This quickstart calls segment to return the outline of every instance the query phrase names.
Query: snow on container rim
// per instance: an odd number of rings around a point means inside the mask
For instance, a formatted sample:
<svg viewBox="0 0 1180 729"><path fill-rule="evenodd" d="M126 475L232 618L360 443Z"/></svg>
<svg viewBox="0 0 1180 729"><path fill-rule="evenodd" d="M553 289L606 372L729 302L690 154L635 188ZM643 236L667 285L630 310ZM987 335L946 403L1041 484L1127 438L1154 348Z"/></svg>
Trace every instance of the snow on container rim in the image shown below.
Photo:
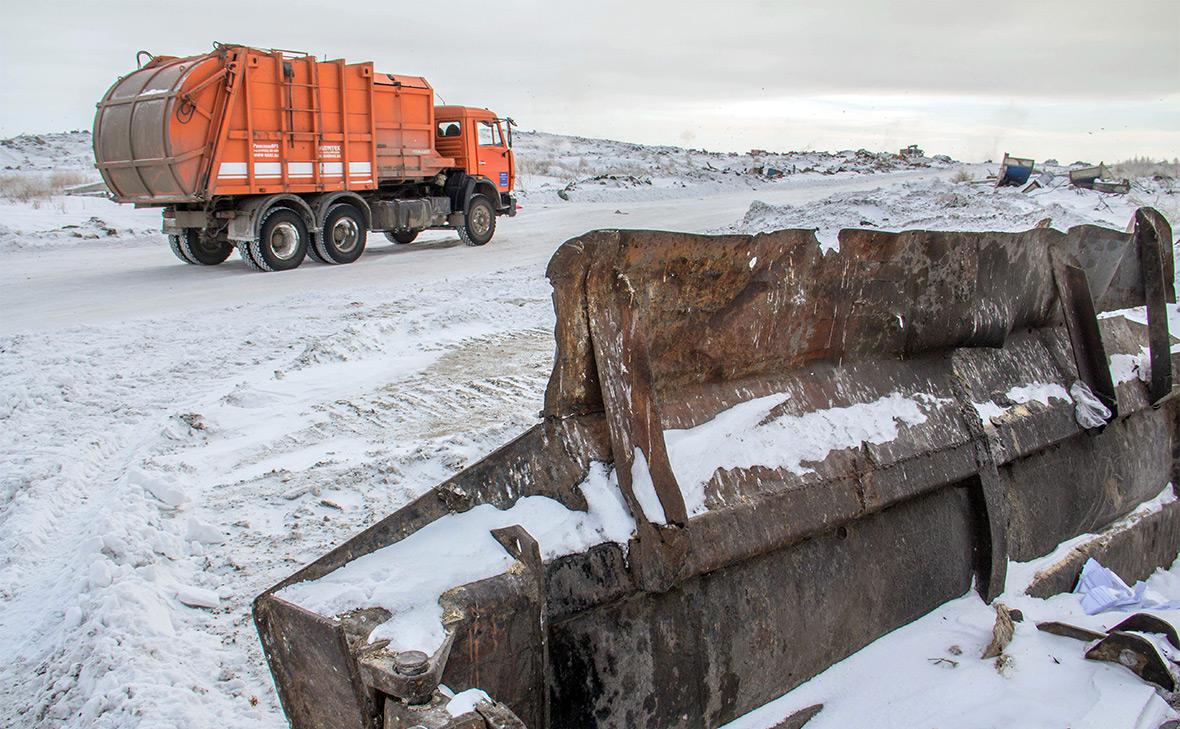
<svg viewBox="0 0 1180 729"><path fill-rule="evenodd" d="M951 401L923 393L908 396L895 392L873 401L817 410L797 415L773 416L774 410L791 398L786 393L755 398L722 411L708 421L691 428L665 430L664 436L668 457L684 498L689 517L706 513L705 486L717 470L761 466L788 470L799 476L814 470L802 464L822 462L832 451L858 447L863 443L883 444L898 438L900 423L913 428L927 421L925 410Z"/></svg>
<svg viewBox="0 0 1180 729"><path fill-rule="evenodd" d="M369 642L388 639L390 651L420 650L432 655L445 641L440 596L456 587L505 573L515 561L491 535L491 530L520 524L538 541L543 560L583 552L606 541L626 545L635 531L635 523L624 502L612 470L602 463L592 463L586 478L579 487L588 504L588 512L571 510L552 498L526 495L505 511L484 503L465 512L445 515L399 541L362 556L317 579L289 585L276 593L280 598L321 615L333 616L359 608L382 607L393 615L370 633Z"/></svg>
<svg viewBox="0 0 1180 729"><path fill-rule="evenodd" d="M1045 406L1049 406L1054 399L1069 402L1073 400L1068 391L1058 383L1032 382L1009 389L1005 395L1012 403L1019 405L1038 402ZM999 405L993 401L989 401L971 403L985 425L993 418L999 418L1009 411L1010 407Z"/></svg>

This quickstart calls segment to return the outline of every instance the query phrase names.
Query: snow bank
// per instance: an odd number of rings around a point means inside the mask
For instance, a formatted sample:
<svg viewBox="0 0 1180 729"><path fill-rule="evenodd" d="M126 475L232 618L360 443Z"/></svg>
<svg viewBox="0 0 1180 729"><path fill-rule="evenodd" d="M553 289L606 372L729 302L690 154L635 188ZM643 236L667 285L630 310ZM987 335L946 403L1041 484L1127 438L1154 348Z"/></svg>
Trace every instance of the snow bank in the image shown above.
<svg viewBox="0 0 1180 729"><path fill-rule="evenodd" d="M716 194L790 184L832 176L846 176L928 168L947 169L954 163L948 158L909 157L902 160L896 154L863 150L761 152L757 154L724 153L667 146L656 146L535 132L515 132L514 145L518 167L518 185L524 199L536 202L629 202Z"/></svg>
<svg viewBox="0 0 1180 729"><path fill-rule="evenodd" d="M1088 190L1070 188L1060 180L1052 187L1027 194L1014 187L995 188L934 178L918 180L865 192L844 192L829 196L817 203L798 205L774 205L755 200L741 219L717 232L750 234L792 228L816 228L826 250L838 248L836 233L843 228L869 228L887 231L921 230L954 230L1021 231L1030 229L1046 218L1050 218L1052 227L1062 230L1090 222L1122 230L1138 206L1149 205L1160 207L1167 216L1172 203L1167 190L1153 180L1140 180L1134 193L1122 196L1110 196Z"/></svg>
<svg viewBox="0 0 1180 729"><path fill-rule="evenodd" d="M92 135L88 130L56 133L21 135L0 140L0 169L15 171L59 171L63 170L84 171L98 177L94 164Z"/></svg>
<svg viewBox="0 0 1180 729"><path fill-rule="evenodd" d="M523 497L505 511L485 503L463 513L446 515L399 541L363 556L318 579L290 585L279 592L277 596L328 617L362 607L384 607L393 616L370 634L369 641L389 639L392 651L420 650L432 655L445 641L439 598L450 589L504 573L515 561L491 535L490 530L519 524L537 540L544 560L581 552L604 542L627 543L636 528L612 473L596 462L579 488L590 507L587 512L572 511L555 500L540 496Z"/></svg>

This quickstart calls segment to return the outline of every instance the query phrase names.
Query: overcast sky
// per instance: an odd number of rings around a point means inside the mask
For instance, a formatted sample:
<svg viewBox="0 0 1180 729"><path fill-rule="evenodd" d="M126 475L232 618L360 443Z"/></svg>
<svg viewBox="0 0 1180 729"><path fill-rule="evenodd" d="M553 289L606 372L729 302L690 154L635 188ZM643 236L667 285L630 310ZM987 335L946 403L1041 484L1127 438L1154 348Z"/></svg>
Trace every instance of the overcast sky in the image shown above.
<svg viewBox="0 0 1180 729"><path fill-rule="evenodd" d="M214 40L304 50L324 57L376 62L378 70L425 76L447 103L483 106L516 118L523 128L718 150L896 148L912 143L970 161L997 157L1007 151L1040 159L1107 161L1138 155L1172 158L1180 154L1180 0L1033 0L853 2L849 0L710 2L643 0L568 3L561 0L399 2L394 0L223 2L45 0L10 4L0 25L0 135L91 127L94 105L117 76L134 68L137 49L176 56L204 52Z"/></svg>

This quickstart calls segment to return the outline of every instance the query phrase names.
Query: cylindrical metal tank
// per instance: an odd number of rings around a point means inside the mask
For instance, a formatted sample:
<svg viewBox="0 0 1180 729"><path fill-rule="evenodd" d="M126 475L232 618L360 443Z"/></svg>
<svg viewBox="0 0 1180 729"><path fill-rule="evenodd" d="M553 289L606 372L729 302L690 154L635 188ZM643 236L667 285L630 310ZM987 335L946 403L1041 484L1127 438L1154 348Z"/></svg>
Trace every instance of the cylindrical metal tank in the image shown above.
<svg viewBox="0 0 1180 729"><path fill-rule="evenodd" d="M157 57L144 67L118 80L99 103L94 125L93 143L97 166L110 190L119 202L187 202L200 199L208 166L206 147L211 135L212 119L203 114L185 112L191 104L183 96L224 70L224 61L216 53L186 58ZM211 98L225 90L210 82L197 92Z"/></svg>

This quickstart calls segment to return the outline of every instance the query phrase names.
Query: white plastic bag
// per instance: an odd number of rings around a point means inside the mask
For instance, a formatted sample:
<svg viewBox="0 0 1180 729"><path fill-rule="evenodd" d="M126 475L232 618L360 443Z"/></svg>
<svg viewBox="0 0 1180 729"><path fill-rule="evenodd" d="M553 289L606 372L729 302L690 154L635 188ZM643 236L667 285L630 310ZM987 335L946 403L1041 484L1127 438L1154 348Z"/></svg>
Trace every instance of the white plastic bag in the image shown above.
<svg viewBox="0 0 1180 729"><path fill-rule="evenodd" d="M1087 429L1102 427L1107 423L1111 416L1111 412L1094 394L1087 384L1080 380L1076 380L1070 388L1070 394L1075 403L1075 418L1079 425Z"/></svg>

